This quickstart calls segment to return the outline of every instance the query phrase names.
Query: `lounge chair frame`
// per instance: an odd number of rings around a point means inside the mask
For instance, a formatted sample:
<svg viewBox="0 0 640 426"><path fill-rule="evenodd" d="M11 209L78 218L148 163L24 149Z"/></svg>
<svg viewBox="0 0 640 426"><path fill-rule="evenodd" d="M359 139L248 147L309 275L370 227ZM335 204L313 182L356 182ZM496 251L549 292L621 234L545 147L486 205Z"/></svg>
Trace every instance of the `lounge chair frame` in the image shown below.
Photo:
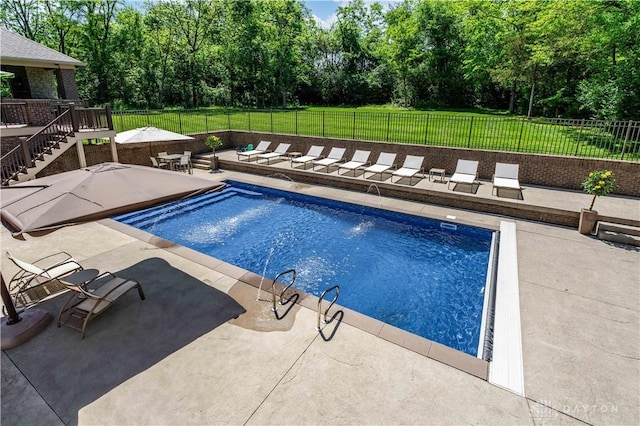
<svg viewBox="0 0 640 426"><path fill-rule="evenodd" d="M518 199L523 199L522 189L519 182L519 164L501 163L496 163L494 174L492 180L493 187L492 188L492 196L495 190L495 195L499 196L499 189L507 189L518 190Z"/></svg>
<svg viewBox="0 0 640 426"><path fill-rule="evenodd" d="M306 171L307 164L315 160L323 158L321 154L324 149L324 146L319 146L313 145L309 150L305 156L295 158L291 158L290 165L293 169L294 163L303 164L303 167Z"/></svg>
<svg viewBox="0 0 640 426"><path fill-rule="evenodd" d="M291 145L286 143L280 143L273 152L270 152L257 155L256 162L257 163L259 159L267 159L267 165L269 165L271 159L275 159L280 158L287 155L287 152Z"/></svg>
<svg viewBox="0 0 640 426"><path fill-rule="evenodd" d="M241 156L247 157L247 161L251 161L251 157L270 152L268 149L271 143L270 141L260 141L254 149L245 151L237 152L238 160L241 161Z"/></svg>
<svg viewBox="0 0 640 426"><path fill-rule="evenodd" d="M58 329L62 325L72 328L81 332L81 339L83 339L89 322L112 305L118 298L134 288L137 289L141 300L145 300L144 292L139 282L137 281L116 276L110 272L105 272L87 283L83 285L68 283L63 280L61 282L69 289L71 294L60 310L57 319L57 325ZM94 289L89 289L89 286L97 282L107 280L102 285ZM64 321L63 320L63 315L67 314Z"/></svg>
<svg viewBox="0 0 640 426"><path fill-rule="evenodd" d="M16 258L7 251L5 255L20 269L11 279L8 285L8 289L12 301L17 309L29 307L38 303L45 298L56 293L47 288L47 285L55 282L59 283L59 279L69 274L83 270L83 267L68 253L63 251L46 256L30 263Z"/></svg>
<svg viewBox="0 0 640 426"><path fill-rule="evenodd" d="M338 175L341 169L353 170L353 176L355 177L357 171L367 165L372 164L368 161L371 151L356 150L351 160L345 163L338 166Z"/></svg>
<svg viewBox="0 0 640 426"><path fill-rule="evenodd" d="M330 151L326 158L321 159L312 161L312 169L315 170L315 166L318 165L322 167L326 167L328 173L329 171L329 167L338 163L344 162L344 154L347 148L339 148L333 147Z"/></svg>
<svg viewBox="0 0 640 426"><path fill-rule="evenodd" d="M403 178L408 177L410 178L410 186L412 183L412 179L417 173L422 172L422 178L424 178L424 169L422 165L424 161L424 156L419 156L407 155L404 162L403 166L399 169L394 171L391 177L391 181L393 184L393 176L399 176L397 183Z"/></svg>
<svg viewBox="0 0 640 426"><path fill-rule="evenodd" d="M474 160L468 160L458 159L456 167L454 174L450 178L448 184L448 189L452 188L450 187L451 183L463 183L472 185L477 182L477 171L479 162Z"/></svg>
<svg viewBox="0 0 640 426"><path fill-rule="evenodd" d="M393 153L389 153L381 152L376 163L364 169L363 178L366 178L365 173L369 172L373 174L369 177L372 177L379 173L380 175L380 181L382 181L383 173L391 169L395 169L396 165L394 162L397 154Z"/></svg>

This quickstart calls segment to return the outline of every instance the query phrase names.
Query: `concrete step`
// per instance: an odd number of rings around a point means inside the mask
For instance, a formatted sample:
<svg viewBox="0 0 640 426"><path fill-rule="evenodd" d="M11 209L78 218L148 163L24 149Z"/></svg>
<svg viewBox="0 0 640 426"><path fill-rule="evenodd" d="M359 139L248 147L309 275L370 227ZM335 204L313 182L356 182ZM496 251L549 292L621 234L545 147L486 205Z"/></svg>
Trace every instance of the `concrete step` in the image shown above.
<svg viewBox="0 0 640 426"><path fill-rule="evenodd" d="M608 222L598 222L596 233L599 239L608 241L640 247L640 228L631 226Z"/></svg>

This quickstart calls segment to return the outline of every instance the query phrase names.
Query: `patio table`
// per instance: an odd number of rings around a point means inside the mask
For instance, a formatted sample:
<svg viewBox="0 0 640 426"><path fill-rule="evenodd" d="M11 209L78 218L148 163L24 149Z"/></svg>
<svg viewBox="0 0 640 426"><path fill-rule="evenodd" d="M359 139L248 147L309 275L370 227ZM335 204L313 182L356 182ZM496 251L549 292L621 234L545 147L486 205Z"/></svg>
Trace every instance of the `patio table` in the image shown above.
<svg viewBox="0 0 640 426"><path fill-rule="evenodd" d="M169 166L171 170L175 170L175 164L180 161L180 158L184 155L182 154L167 154L163 155L159 155L158 158L169 163Z"/></svg>

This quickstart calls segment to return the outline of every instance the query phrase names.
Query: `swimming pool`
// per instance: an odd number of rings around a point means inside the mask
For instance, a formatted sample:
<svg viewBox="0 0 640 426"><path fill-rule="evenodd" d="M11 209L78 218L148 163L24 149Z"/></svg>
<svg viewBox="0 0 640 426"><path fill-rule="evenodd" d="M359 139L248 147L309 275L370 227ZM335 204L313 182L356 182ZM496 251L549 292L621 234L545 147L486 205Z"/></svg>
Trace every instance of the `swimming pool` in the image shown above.
<svg viewBox="0 0 640 426"><path fill-rule="evenodd" d="M297 272L296 288L319 296L322 291L336 284L341 287L339 304L402 329L477 357L482 341L483 306L490 273L493 231L300 194L236 182L229 182L226 190L115 217L119 221L269 278L293 267Z"/></svg>

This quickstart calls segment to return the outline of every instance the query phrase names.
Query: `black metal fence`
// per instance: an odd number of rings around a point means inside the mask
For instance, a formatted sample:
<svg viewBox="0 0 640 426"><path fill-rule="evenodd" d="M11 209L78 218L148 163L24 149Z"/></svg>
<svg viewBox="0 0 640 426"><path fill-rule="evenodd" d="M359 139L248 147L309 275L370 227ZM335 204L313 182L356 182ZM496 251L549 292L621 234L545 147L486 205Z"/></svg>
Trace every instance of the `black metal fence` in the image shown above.
<svg viewBox="0 0 640 426"><path fill-rule="evenodd" d="M436 146L584 157L589 158L605 158L635 161L640 160L640 121L610 121L575 119L548 119L544 118L528 119L519 117L479 115L439 114L419 112L400 113L392 112L370 112L283 110L220 111L202 110L169 110L147 111L113 111L113 124L118 132L144 126L153 126L184 134L203 133L224 130L237 130L254 132L417 144Z"/></svg>

